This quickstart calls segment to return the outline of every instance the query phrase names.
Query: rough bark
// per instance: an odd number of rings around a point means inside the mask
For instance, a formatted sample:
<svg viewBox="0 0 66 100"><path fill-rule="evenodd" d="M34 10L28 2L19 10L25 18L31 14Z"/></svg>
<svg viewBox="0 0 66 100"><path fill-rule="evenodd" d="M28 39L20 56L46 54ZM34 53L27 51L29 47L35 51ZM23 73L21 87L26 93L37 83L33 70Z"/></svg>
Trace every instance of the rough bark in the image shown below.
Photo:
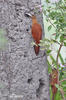
<svg viewBox="0 0 66 100"><path fill-rule="evenodd" d="M4 28L6 30L6 34L8 41L7 47L4 51L0 52L0 100L50 100L49 97L49 84L48 73L48 69L46 61L46 55L42 57L41 57L44 53L44 51L40 51L39 55L37 57L35 54L33 46L31 45L32 41L32 37L27 31L28 28L30 33L30 30L31 20L27 18L24 15L24 13L27 9L29 12L29 8L33 8L36 4L40 4L41 3L40 0L0 0L0 28ZM43 28L42 20L42 16L38 14L37 16L39 23L41 23Z"/></svg>

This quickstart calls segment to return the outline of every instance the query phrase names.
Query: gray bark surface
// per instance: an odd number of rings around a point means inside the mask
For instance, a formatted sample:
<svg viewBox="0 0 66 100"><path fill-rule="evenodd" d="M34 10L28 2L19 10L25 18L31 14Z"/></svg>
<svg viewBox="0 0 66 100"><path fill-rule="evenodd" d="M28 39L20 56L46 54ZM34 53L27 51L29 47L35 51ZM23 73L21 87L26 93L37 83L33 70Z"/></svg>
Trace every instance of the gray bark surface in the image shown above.
<svg viewBox="0 0 66 100"><path fill-rule="evenodd" d="M44 53L44 51L40 51L39 55L37 57L35 54L33 46L31 44L33 40L32 41L32 36L28 33L32 32L30 31L31 19L27 18L24 15L24 13L27 9L29 12L29 8L33 8L36 4L40 4L41 3L40 0L0 0L0 28L4 28L6 31L6 35L8 40L8 44L6 49L2 52L0 52L0 100L49 100L49 82L48 73L48 69L46 61L46 56L41 57ZM42 17L39 13L37 16L38 21L42 24ZM29 32L27 32L27 29L29 29ZM43 25L42 26L43 28Z"/></svg>

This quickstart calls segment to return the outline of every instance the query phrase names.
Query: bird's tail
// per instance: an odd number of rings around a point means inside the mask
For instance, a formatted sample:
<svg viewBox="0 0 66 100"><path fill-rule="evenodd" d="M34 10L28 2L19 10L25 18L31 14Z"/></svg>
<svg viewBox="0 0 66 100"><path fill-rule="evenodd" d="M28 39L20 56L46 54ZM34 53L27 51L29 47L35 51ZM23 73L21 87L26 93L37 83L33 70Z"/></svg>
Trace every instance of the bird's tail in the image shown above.
<svg viewBox="0 0 66 100"><path fill-rule="evenodd" d="M36 56L37 54L38 56L39 52L40 47L35 45L34 48Z"/></svg>

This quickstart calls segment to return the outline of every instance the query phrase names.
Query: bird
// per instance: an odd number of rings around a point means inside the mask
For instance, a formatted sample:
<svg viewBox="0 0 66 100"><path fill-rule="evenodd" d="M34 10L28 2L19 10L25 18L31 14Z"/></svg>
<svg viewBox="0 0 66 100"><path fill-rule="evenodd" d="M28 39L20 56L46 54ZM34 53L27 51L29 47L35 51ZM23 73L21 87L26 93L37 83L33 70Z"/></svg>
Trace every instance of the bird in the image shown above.
<svg viewBox="0 0 66 100"><path fill-rule="evenodd" d="M50 75L50 83L52 91L53 96L52 94L52 100L55 100L55 96L57 92L57 88L56 88L55 84L58 84L58 73L57 69L53 68L55 69L52 69L52 71Z"/></svg>
<svg viewBox="0 0 66 100"><path fill-rule="evenodd" d="M34 45L35 54L38 55L39 53L40 48L39 44L41 39L42 39L42 28L40 24L38 23L37 18L35 15L32 15L28 13L25 13L26 16L31 18L32 20L32 24L31 31L33 39L36 45Z"/></svg>

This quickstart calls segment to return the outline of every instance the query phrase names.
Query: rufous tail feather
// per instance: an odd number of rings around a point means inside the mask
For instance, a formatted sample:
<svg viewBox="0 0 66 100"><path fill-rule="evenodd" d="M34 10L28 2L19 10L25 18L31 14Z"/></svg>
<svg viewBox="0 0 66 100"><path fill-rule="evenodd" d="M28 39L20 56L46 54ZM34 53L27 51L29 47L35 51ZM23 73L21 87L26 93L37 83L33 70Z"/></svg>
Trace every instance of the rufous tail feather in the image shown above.
<svg viewBox="0 0 66 100"><path fill-rule="evenodd" d="M39 52L40 47L35 45L34 48L36 56L37 54L38 56Z"/></svg>

